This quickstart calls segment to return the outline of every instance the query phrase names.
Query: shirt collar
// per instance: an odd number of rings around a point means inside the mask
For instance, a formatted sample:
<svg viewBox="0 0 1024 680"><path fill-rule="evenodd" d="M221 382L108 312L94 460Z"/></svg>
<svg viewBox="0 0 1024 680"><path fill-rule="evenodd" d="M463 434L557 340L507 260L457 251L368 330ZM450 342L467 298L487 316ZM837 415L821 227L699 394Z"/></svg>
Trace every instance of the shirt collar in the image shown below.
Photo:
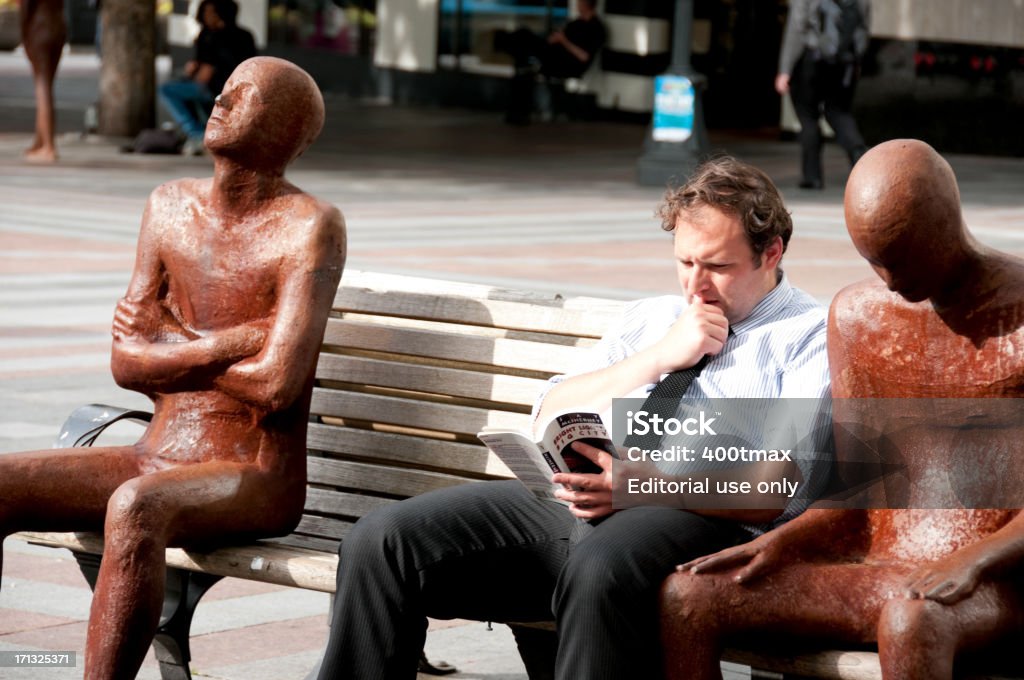
<svg viewBox="0 0 1024 680"><path fill-rule="evenodd" d="M780 268L778 284L760 301L756 304L749 315L742 320L731 325L734 334L738 335L756 328L761 325L767 320L773 317L789 303L793 295L793 290L784 272Z"/></svg>

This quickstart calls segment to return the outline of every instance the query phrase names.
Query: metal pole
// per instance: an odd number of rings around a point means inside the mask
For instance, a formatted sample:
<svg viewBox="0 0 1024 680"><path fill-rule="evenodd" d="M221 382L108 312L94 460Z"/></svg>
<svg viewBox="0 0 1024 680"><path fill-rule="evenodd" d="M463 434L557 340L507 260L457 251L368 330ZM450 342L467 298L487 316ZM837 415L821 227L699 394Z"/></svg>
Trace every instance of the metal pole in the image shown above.
<svg viewBox="0 0 1024 680"><path fill-rule="evenodd" d="M686 77L693 85L693 112L692 133L683 141L665 141L656 139L658 104L657 93L651 125L648 130L643 153L637 163L637 182L642 185L661 186L682 184L710 148L703 112L702 94L707 78L693 70L690 57L693 17L693 0L676 0L671 60L669 68L665 75Z"/></svg>

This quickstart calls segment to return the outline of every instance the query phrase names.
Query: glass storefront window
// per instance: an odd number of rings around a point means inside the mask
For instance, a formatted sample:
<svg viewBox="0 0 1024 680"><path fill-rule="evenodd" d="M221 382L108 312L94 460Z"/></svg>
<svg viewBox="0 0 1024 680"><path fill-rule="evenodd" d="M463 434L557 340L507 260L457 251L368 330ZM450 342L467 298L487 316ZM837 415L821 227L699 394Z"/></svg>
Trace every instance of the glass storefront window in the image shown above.
<svg viewBox="0 0 1024 680"><path fill-rule="evenodd" d="M512 31L525 28L543 36L568 22L568 0L440 0L440 12L438 46L438 65L442 68L500 74L511 74L512 62L509 56L494 49L494 35L499 30Z"/></svg>
<svg viewBox="0 0 1024 680"><path fill-rule="evenodd" d="M268 15L268 41L273 44L322 50L340 54L368 56L372 54L376 25L376 0L270 0Z"/></svg>

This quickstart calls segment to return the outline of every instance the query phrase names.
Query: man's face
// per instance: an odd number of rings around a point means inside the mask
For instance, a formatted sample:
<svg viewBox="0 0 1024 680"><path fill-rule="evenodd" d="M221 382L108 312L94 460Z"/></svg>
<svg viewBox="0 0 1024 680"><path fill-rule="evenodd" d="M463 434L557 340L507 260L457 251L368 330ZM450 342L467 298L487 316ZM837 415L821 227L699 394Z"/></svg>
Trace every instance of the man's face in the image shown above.
<svg viewBox="0 0 1024 680"><path fill-rule="evenodd" d="M217 12L216 8L212 4L208 4L203 7L202 22L205 27L214 30L220 30L226 25Z"/></svg>
<svg viewBox="0 0 1024 680"><path fill-rule="evenodd" d="M752 251L739 218L711 206L705 206L690 214L682 214L677 218L674 234L674 251L677 263L677 273L683 295L689 300L696 294L705 302L720 308L731 324L747 318L755 305L776 286L777 267L782 254L781 238L767 248L758 261Z"/></svg>

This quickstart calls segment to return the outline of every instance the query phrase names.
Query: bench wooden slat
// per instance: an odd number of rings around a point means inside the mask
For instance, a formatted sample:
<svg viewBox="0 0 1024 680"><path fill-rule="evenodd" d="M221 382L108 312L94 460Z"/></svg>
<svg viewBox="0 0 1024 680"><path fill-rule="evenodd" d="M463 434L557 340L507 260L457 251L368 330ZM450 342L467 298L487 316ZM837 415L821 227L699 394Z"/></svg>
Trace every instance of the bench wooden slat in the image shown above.
<svg viewBox="0 0 1024 680"><path fill-rule="evenodd" d="M486 401L498 401L530 407L544 385L544 380L433 366L406 364L397 367L395 362L373 358L321 353L317 369L317 379L404 390L413 390L428 393Z"/></svg>
<svg viewBox="0 0 1024 680"><path fill-rule="evenodd" d="M275 545L298 548L332 554L336 554L338 550L339 544L338 540L321 538L293 533L279 539L275 539Z"/></svg>
<svg viewBox="0 0 1024 680"><path fill-rule="evenodd" d="M322 485L350 489L357 489L389 496L402 498L416 495L436 489L452 486L472 480L454 475L427 471L387 467L378 465L325 458L311 457L308 461L308 472L311 482Z"/></svg>
<svg viewBox="0 0 1024 680"><path fill-rule="evenodd" d="M798 654L768 653L739 648L728 648L723 652L722 659L731 662L751 666L760 670L800 676L808 676L825 680L881 680L881 671L877 653L866 651L842 651L832 650L817 652L803 652Z"/></svg>
<svg viewBox="0 0 1024 680"><path fill-rule="evenodd" d="M334 592L335 586L334 573L337 566L337 555L292 547L282 547L269 541L237 546L230 546L203 552L174 548L167 549L166 553L168 566L198 571L326 592ZM24 532L13 535L23 541L95 554L102 553L103 544L102 535L89 533Z"/></svg>
<svg viewBox="0 0 1024 680"><path fill-rule="evenodd" d="M506 465L487 449L479 445L419 437L393 433L343 427L334 425L310 423L306 442L310 449L366 459L381 459L405 466L429 468L439 471L461 472L475 477L512 477Z"/></svg>
<svg viewBox="0 0 1024 680"><path fill-rule="evenodd" d="M336 519L314 515L303 514L298 525L291 535L300 535L330 541L336 550L339 543L349 531L354 523L353 521Z"/></svg>
<svg viewBox="0 0 1024 680"><path fill-rule="evenodd" d="M319 488L308 488L306 494L305 513L312 515L351 518L359 518L371 511L397 501L392 499Z"/></svg>
<svg viewBox="0 0 1024 680"><path fill-rule="evenodd" d="M565 298L557 294L510 290L482 285L439 281L414 277L399 277L361 272L346 272L334 303L336 309L420 318L442 319L450 322L534 331L563 332L574 335L600 337L611 319L620 312L622 303L598 298Z"/></svg>
<svg viewBox="0 0 1024 680"><path fill-rule="evenodd" d="M538 377L546 377L565 370L579 357L578 347L554 345L531 341L411 328L385 328L378 325L333 318L328 324L323 343L328 346L341 346L349 349L370 350L491 367L492 370L507 369L536 372Z"/></svg>
<svg viewBox="0 0 1024 680"><path fill-rule="evenodd" d="M429 430L441 433L454 433L473 438L483 427L489 426L518 429L528 429L531 425L529 415L524 413L511 413L496 409L484 409L370 394L315 388L313 393L311 413L318 415Z"/></svg>

